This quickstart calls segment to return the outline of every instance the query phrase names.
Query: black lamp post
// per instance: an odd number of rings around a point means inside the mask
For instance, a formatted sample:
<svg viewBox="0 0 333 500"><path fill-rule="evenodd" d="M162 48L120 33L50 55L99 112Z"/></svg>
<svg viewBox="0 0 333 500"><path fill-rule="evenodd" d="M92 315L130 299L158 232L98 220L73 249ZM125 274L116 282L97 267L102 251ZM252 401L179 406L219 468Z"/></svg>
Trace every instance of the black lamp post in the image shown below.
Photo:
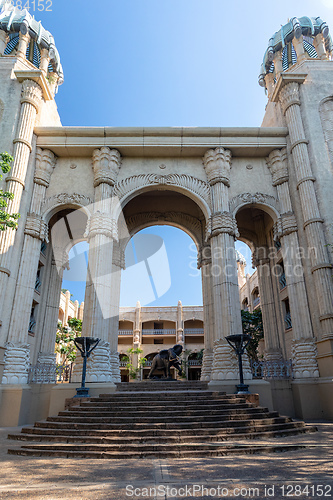
<svg viewBox="0 0 333 500"><path fill-rule="evenodd" d="M90 397L89 392L89 388L85 388L86 368L87 359L92 352L97 346L101 339L89 337L76 337L74 340L76 347L80 350L83 361L82 378L81 387L76 389L77 394L73 397Z"/></svg>
<svg viewBox="0 0 333 500"><path fill-rule="evenodd" d="M240 384L236 385L237 391L238 394L247 393L249 392L249 385L244 384L243 371L242 356L251 339L251 336L246 334L233 334L225 337L229 344L235 351L238 357L239 368Z"/></svg>

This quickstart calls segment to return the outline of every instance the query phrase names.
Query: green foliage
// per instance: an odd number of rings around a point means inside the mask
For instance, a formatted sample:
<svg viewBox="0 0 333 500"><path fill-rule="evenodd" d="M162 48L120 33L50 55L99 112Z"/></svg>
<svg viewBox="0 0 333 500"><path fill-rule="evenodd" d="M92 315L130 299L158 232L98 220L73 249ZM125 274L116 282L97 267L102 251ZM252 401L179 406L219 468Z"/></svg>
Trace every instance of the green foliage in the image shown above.
<svg viewBox="0 0 333 500"><path fill-rule="evenodd" d="M56 337L56 341L55 352L64 355L64 363L70 362L71 363L75 361L77 353L76 348L74 342L75 337L81 336L82 326L82 320L74 318L68 320L68 324L69 328L62 326L61 322L58 322Z"/></svg>
<svg viewBox="0 0 333 500"><path fill-rule="evenodd" d="M264 338L264 335L261 309L257 309L252 313L242 310L241 313L242 321L243 333L252 336L251 340L247 348L247 353L250 359L253 359L254 361L258 361L258 349L259 341Z"/></svg>
<svg viewBox="0 0 333 500"><path fill-rule="evenodd" d="M138 361L138 367L135 367L132 362L130 356L127 356L122 359L127 362L126 367L127 370L128 368L130 378L135 379L137 379L138 374L141 369L141 367L145 366L147 359L144 357L140 358L139 356ZM142 349L138 348L130 348L126 351L130 354L135 354L140 355L143 351Z"/></svg>
<svg viewBox="0 0 333 500"><path fill-rule="evenodd" d="M13 200L14 194L7 191L3 191L3 189L0 189L0 230L3 231L9 228L13 229L17 229L18 225L17 220L21 215L18 213L9 214L6 210L8 206L8 200ZM0 168L4 174L9 172L11 168L11 162L13 161L13 157L6 152L2 152L4 153L0 153ZM2 174L0 174L0 181L2 178Z"/></svg>

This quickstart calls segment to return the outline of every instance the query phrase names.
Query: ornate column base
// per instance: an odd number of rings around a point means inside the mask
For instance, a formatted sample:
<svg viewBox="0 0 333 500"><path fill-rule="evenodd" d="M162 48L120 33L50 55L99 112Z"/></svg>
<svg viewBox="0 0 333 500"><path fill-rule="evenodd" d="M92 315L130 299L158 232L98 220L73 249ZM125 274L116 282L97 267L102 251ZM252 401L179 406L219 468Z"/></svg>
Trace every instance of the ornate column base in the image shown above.
<svg viewBox="0 0 333 500"><path fill-rule="evenodd" d="M219 339L214 341L213 354L213 367L211 373L211 380L236 380L238 377L238 369L237 360L231 348L224 339Z"/></svg>
<svg viewBox="0 0 333 500"><path fill-rule="evenodd" d="M202 367L200 380L203 381L210 381L213 364L213 349L204 349Z"/></svg>
<svg viewBox="0 0 333 500"><path fill-rule="evenodd" d="M265 350L264 353L264 357L265 361L274 363L278 363L282 361L282 353L279 351Z"/></svg>
<svg viewBox="0 0 333 500"><path fill-rule="evenodd" d="M44 364L55 365L56 363L56 357L55 353L44 353L40 352L38 356L37 363L40 364Z"/></svg>
<svg viewBox="0 0 333 500"><path fill-rule="evenodd" d="M110 344L105 341L101 341L93 352L88 360L87 365L87 371L86 382L113 382L110 358Z"/></svg>
<svg viewBox="0 0 333 500"><path fill-rule="evenodd" d="M112 352L114 353L110 353L110 360L112 377L112 381L115 383L120 383L121 381L120 371L119 358L119 353L117 352Z"/></svg>
<svg viewBox="0 0 333 500"><path fill-rule="evenodd" d="M4 359L4 363L5 363L2 381L2 384L28 384L28 376L30 364L29 362L30 358L30 344L14 344L9 342L5 344L6 350Z"/></svg>
<svg viewBox="0 0 333 500"><path fill-rule="evenodd" d="M292 346L292 357L294 378L298 379L301 378L319 378L319 371L316 356L317 358L317 349L313 338L310 339L306 339L294 340Z"/></svg>

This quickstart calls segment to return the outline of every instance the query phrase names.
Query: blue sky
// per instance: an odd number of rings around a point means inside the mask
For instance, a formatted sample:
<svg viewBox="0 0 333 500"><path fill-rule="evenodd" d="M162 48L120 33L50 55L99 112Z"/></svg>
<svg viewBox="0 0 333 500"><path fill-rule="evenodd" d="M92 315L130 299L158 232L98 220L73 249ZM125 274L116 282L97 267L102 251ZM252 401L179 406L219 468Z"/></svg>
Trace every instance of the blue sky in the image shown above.
<svg viewBox="0 0 333 500"><path fill-rule="evenodd" d="M321 16L333 28L333 0L308 1L282 0L274 4L263 0L233 0L103 0L52 0L52 12L35 12L35 16L54 36L63 66L65 79L56 98L63 125L96 126L260 126L265 109L266 99L264 91L258 84L260 64L270 36L293 16ZM186 304L201 304L201 277L188 276L194 271L188 266L192 253L189 249L192 242L188 236L176 228L153 229L163 237L171 265L171 289L150 305L176 304L179 298ZM64 287L71 289L74 299L84 300L84 286L65 282ZM129 295L122 284L122 305L134 305L126 302ZM172 255L175 250L182 256L179 265ZM245 255L249 263L249 255Z"/></svg>

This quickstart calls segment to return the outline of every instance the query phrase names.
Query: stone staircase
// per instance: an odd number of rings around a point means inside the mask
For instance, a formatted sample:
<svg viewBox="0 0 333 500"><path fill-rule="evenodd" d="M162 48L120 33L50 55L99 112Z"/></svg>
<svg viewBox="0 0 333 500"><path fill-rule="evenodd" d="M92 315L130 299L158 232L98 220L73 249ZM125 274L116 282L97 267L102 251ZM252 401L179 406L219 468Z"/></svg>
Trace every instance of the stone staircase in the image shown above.
<svg viewBox="0 0 333 500"><path fill-rule="evenodd" d="M67 409L55 417L49 417L44 421L36 422L34 427L23 428L21 433L9 435L9 439L29 442L17 449L9 449L7 453L19 455L121 459L128 458L167 458L221 456L229 454L248 454L290 450L305 447L302 443L267 443L265 440L275 437L286 437L297 434L316 431L316 428L280 415L246 400L244 396L209 391L205 382L185 382L145 381L140 383L118 384L117 393L101 394L98 398L72 399L67 401Z"/></svg>

